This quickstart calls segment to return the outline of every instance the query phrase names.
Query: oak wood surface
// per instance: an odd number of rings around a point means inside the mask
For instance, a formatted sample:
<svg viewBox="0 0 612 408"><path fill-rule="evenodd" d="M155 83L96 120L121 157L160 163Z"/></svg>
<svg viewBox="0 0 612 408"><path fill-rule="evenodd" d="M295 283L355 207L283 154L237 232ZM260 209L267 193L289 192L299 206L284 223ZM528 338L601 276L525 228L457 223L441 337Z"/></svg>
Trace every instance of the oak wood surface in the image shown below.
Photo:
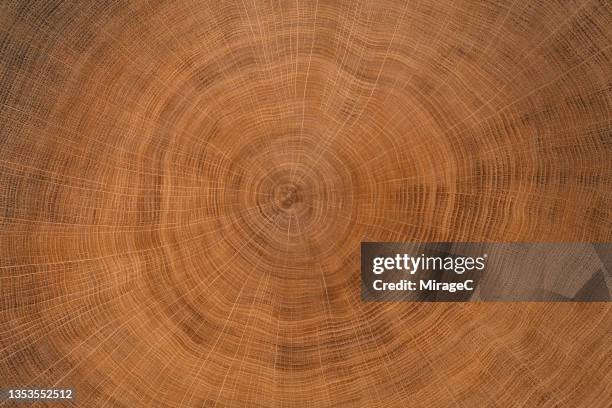
<svg viewBox="0 0 612 408"><path fill-rule="evenodd" d="M50 1L2 1L0 14L0 388L75 388L74 406L163 407L197 406L608 407L612 400L612 312L609 303L468 303L462 304L362 303L359 294L359 242L368 241L610 242L612 238L611 106L612 8L607 1L251 1Z"/></svg>

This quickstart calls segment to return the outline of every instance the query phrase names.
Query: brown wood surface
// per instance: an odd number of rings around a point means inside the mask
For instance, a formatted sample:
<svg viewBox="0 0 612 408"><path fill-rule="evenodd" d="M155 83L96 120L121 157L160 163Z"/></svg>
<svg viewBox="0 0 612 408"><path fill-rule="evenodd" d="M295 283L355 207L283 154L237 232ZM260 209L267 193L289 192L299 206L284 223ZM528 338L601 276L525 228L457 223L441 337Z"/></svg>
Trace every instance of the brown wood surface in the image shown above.
<svg viewBox="0 0 612 408"><path fill-rule="evenodd" d="M163 407L211 406L546 407L610 407L612 399L611 304L508 303L422 304L361 302L359 295L359 242L364 241L612 241L611 111L612 9L609 1L302 1L5 1L0 2L0 387L75 388L74 406Z"/></svg>

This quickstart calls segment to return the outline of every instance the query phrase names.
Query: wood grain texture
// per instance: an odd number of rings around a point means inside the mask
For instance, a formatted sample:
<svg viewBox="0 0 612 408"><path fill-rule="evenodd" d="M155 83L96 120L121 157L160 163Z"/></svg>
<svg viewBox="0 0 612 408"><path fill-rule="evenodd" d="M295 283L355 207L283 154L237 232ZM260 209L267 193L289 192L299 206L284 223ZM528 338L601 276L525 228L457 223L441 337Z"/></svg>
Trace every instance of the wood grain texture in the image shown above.
<svg viewBox="0 0 612 408"><path fill-rule="evenodd" d="M72 406L163 407L211 406L548 407L609 407L612 400L612 310L609 303L364 304L359 297L359 242L364 241L612 241L611 105L612 9L608 1L282 1L4 1L0 4L0 387L73 387L77 394Z"/></svg>

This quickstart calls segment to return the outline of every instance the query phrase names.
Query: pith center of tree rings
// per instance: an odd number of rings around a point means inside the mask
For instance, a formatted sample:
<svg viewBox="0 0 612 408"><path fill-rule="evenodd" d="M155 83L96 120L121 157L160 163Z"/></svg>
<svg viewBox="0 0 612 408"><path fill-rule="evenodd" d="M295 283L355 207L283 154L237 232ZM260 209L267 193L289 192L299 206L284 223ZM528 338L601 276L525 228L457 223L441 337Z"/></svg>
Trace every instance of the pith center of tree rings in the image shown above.
<svg viewBox="0 0 612 408"><path fill-rule="evenodd" d="M301 202L302 198L300 188L292 183L284 183L278 185L274 187L273 197L274 203L276 207L282 210L287 211L294 209L297 204Z"/></svg>

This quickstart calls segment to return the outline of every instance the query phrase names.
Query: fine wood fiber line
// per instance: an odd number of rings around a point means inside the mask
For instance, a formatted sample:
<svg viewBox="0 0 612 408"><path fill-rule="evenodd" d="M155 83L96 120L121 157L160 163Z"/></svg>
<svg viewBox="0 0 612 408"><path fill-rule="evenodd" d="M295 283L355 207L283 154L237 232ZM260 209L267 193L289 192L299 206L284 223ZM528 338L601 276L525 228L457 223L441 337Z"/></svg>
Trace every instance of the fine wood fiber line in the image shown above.
<svg viewBox="0 0 612 408"><path fill-rule="evenodd" d="M76 396L65 406L170 407L204 406L551 407L609 407L612 400L612 312L609 303L363 303L359 296L359 249L361 241L402 242L611 242L612 234L611 106L612 8L608 1L279 1L8 1L0 4L0 388L73 388Z"/></svg>

